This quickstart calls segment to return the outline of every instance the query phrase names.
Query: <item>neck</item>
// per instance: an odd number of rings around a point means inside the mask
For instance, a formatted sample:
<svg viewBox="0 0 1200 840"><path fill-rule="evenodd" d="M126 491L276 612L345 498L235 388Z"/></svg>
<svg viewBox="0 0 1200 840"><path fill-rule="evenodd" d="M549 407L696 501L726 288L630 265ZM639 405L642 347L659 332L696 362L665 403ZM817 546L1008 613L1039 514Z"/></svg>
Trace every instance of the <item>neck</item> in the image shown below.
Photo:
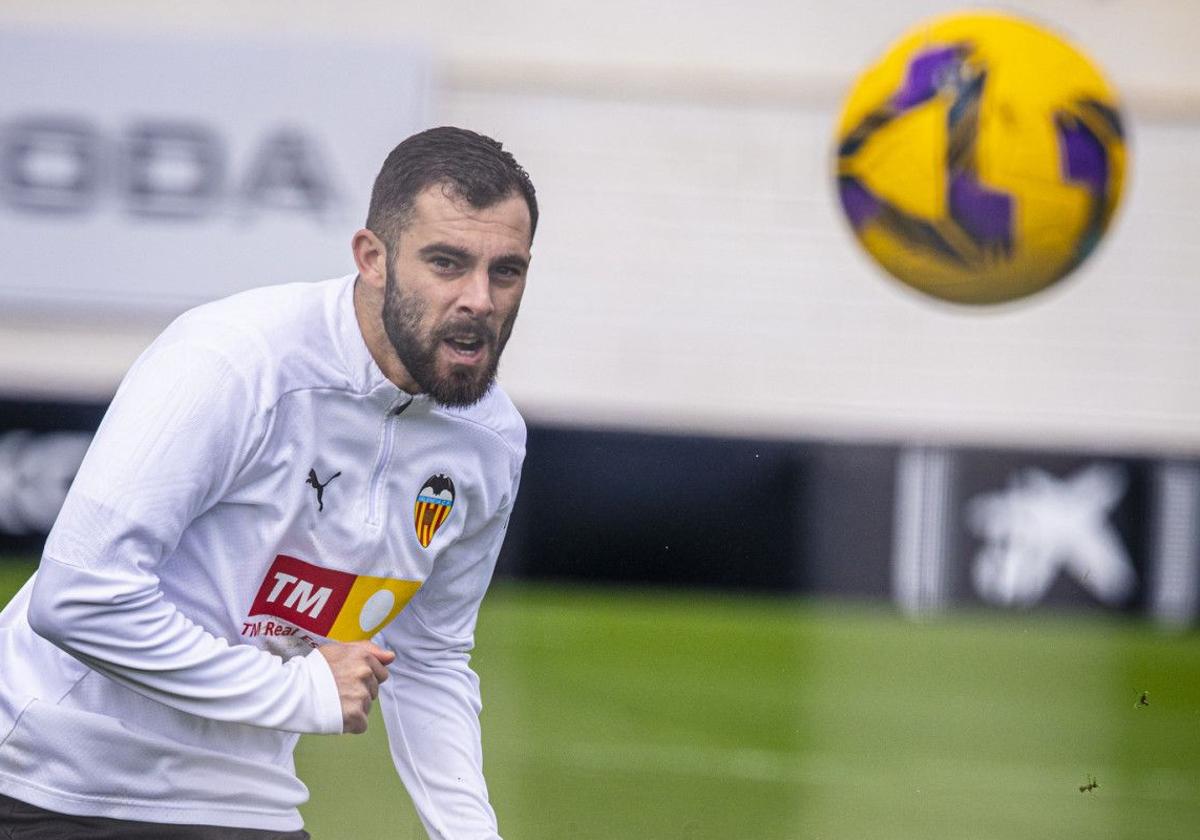
<svg viewBox="0 0 1200 840"><path fill-rule="evenodd" d="M386 378L402 390L412 394L420 393L420 389L399 359L386 333L383 322L383 293L356 278L353 291L353 301L356 319L362 336L373 359Z"/></svg>

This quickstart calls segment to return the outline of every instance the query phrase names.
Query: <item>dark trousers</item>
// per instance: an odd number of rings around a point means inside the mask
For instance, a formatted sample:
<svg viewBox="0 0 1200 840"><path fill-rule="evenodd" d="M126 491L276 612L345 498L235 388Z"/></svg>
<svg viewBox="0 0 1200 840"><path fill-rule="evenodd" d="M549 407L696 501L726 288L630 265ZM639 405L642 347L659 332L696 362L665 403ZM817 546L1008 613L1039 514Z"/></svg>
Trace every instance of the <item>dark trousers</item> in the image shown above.
<svg viewBox="0 0 1200 840"><path fill-rule="evenodd" d="M15 799L0 795L0 840L311 840L307 831L282 832L200 825L165 824L92 817L66 815L42 809Z"/></svg>

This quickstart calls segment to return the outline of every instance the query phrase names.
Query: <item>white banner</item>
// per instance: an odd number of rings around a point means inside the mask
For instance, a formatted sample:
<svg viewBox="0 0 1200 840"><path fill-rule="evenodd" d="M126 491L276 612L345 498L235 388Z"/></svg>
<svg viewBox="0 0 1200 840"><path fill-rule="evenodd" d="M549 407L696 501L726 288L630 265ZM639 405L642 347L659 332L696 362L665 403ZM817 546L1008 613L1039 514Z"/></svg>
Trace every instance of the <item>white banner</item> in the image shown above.
<svg viewBox="0 0 1200 840"><path fill-rule="evenodd" d="M371 183L388 151L404 137L428 126L432 85L428 52L410 45L321 42L254 43L241 40L192 40L171 36L59 35L37 30L0 30L0 287L0 309L170 311L257 285L334 276L351 270L349 238L365 219Z"/></svg>

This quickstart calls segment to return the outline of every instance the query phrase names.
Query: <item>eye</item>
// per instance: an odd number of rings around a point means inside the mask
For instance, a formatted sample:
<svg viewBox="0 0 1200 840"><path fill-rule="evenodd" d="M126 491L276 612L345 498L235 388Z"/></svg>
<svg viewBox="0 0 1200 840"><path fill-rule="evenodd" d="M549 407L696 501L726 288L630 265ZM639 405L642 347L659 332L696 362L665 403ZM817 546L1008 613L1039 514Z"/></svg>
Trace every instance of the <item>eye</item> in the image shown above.
<svg viewBox="0 0 1200 840"><path fill-rule="evenodd" d="M446 273L453 272L457 267L457 263L449 257L443 256L434 256L429 259L429 264L437 271Z"/></svg>
<svg viewBox="0 0 1200 840"><path fill-rule="evenodd" d="M493 268L493 279L497 282L505 284L509 284L517 282L523 275L523 270L517 266L505 265L500 265Z"/></svg>

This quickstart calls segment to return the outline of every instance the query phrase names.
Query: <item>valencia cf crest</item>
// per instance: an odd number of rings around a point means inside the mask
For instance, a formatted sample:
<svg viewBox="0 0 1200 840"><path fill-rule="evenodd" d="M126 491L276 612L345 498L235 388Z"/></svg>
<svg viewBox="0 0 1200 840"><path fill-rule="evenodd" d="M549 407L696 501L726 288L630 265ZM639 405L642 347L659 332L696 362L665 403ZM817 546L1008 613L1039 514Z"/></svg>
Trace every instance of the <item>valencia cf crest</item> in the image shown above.
<svg viewBox="0 0 1200 840"><path fill-rule="evenodd" d="M414 510L414 522L417 538L423 547L428 547L435 534L448 517L454 504L455 494L453 481L447 475L439 474L428 478L417 497Z"/></svg>

